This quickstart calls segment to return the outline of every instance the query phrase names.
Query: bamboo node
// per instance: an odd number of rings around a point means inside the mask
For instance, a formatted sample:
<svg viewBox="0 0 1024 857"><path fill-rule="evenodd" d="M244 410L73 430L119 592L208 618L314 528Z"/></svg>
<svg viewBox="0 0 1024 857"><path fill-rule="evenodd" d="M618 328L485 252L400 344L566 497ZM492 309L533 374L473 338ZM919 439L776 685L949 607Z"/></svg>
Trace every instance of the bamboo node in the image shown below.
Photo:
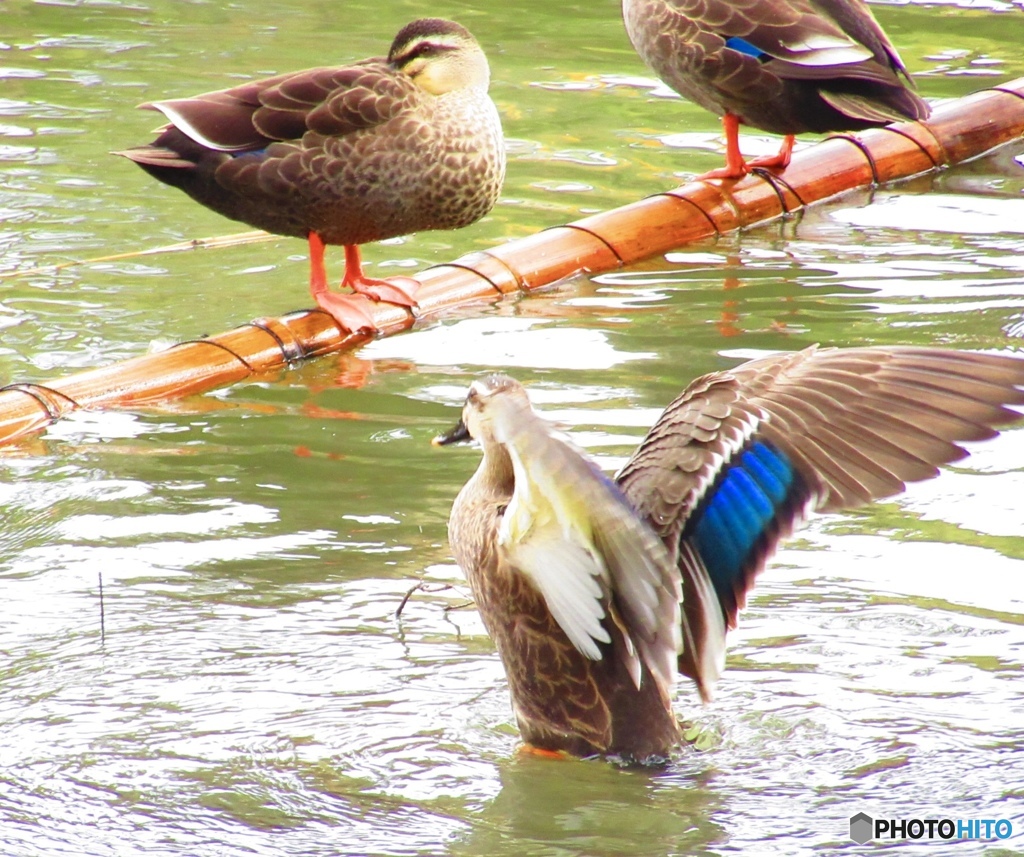
<svg viewBox="0 0 1024 857"><path fill-rule="evenodd" d="M566 228L578 230L587 234L595 238L605 245L608 249L616 258L618 262L618 266L622 266L626 263L610 241L594 230L583 225L581 221L578 221L565 224Z"/></svg>
<svg viewBox="0 0 1024 857"><path fill-rule="evenodd" d="M504 260L490 253L477 251L462 256L453 261L434 267L451 267L465 270L482 278L500 295L511 294L524 291L526 287L512 267Z"/></svg>
<svg viewBox="0 0 1024 857"><path fill-rule="evenodd" d="M712 225L717 233L722 235L741 227L741 216L731 192L732 188L742 180L698 179L691 183L666 192L670 195L685 199L694 205Z"/></svg>
<svg viewBox="0 0 1024 857"><path fill-rule="evenodd" d="M780 206L784 215L792 214L807 205L794 188L779 174L769 169L761 167L755 167L751 172L768 183L779 198ZM785 191L788 191L797 200L798 206L794 208L790 207Z"/></svg>
<svg viewBox="0 0 1024 857"><path fill-rule="evenodd" d="M287 331L287 340L274 329L273 325L281 325L277 319L265 318L251 320L247 325L261 330L269 335L276 343L280 349L283 363L290 368L300 363L310 356L300 339L296 337L287 325L283 325L284 330Z"/></svg>
<svg viewBox="0 0 1024 857"><path fill-rule="evenodd" d="M24 393L36 401L45 412L50 421L56 421L72 411L80 409L80 404L70 396L58 390L41 384L28 382L17 382L0 387L0 392L11 391Z"/></svg>
<svg viewBox="0 0 1024 857"><path fill-rule="evenodd" d="M877 167L876 161L870 147L863 140L856 136L851 134L833 134L828 137L827 140L835 139L847 141L859 149L866 159L871 171L873 185L879 185L881 181L880 173ZM916 140L906 135L902 135L909 139L920 147ZM934 161L930 154L926 152L931 160Z"/></svg>
<svg viewBox="0 0 1024 857"><path fill-rule="evenodd" d="M1006 93L1015 96L1020 99L1024 99L1024 92L1013 88L1008 84L1004 85L991 87L991 90L997 92ZM1020 83L1019 79L1016 83Z"/></svg>
<svg viewBox="0 0 1024 857"><path fill-rule="evenodd" d="M220 349L226 352L238 360L251 374L255 374L256 370L251 363L231 348L215 339L207 338L180 341L170 348L175 349L191 345L210 345Z"/></svg>
<svg viewBox="0 0 1024 857"><path fill-rule="evenodd" d="M903 123L896 125L887 126L886 130L899 134L912 141L923 151L928 155L935 168L945 167L951 160L942 143L927 122L918 122L916 123ZM917 134L927 135L927 139L918 139Z"/></svg>

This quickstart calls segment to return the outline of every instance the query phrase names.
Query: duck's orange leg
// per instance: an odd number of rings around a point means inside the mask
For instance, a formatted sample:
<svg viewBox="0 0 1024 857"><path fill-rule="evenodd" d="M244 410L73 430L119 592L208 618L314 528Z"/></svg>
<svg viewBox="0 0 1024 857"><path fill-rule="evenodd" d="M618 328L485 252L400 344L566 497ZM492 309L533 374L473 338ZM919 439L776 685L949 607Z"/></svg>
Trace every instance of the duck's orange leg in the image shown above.
<svg viewBox="0 0 1024 857"><path fill-rule="evenodd" d="M317 233L309 232L308 238L310 261L310 288L311 294L317 305L331 316L343 330L353 332L365 331L376 332L377 328L369 306L364 299L356 295L344 295L335 293L329 290L324 261L325 244Z"/></svg>
<svg viewBox="0 0 1024 857"><path fill-rule="evenodd" d="M726 113L721 120L726 141L726 167L710 171L698 177L698 179L716 178L733 179L740 179L749 172L749 168L742 156L739 146L739 119L734 114Z"/></svg>
<svg viewBox="0 0 1024 857"><path fill-rule="evenodd" d="M360 251L358 245L345 245L346 267L342 285L350 287L354 292L365 295L374 300L410 307L417 307L414 295L421 285L417 280L407 277L394 277L386 279L378 279L366 277L362 269Z"/></svg>
<svg viewBox="0 0 1024 857"><path fill-rule="evenodd" d="M748 162L744 160L739 147L739 118L730 113L726 113L721 120L726 141L726 166L701 175L698 179L714 178L739 179L751 172L755 167L783 169L789 165L795 141L795 135L785 135L780 151L775 155L756 158Z"/></svg>

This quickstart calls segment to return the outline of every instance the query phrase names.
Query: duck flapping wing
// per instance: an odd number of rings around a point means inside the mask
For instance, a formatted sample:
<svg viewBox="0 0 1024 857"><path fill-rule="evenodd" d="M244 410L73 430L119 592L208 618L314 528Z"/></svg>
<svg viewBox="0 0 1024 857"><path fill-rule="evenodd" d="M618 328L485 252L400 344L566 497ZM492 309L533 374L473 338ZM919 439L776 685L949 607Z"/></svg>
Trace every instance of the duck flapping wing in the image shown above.
<svg viewBox="0 0 1024 857"><path fill-rule="evenodd" d="M724 626L732 627L754 581L779 542L810 513L847 509L903 491L906 482L934 477L939 466L967 455L960 443L993 437L993 427L1020 418L1009 406L1024 405L1024 360L1001 356L911 347L832 349L810 348L800 352L773 355L696 379L665 411L616 478L627 498L671 549L683 579L684 648L679 669L695 680L704 699L710 696L709 672L702 662L705 646L718 651L720 628L707 624L707 610L691 611L705 596L709 578L719 601Z"/></svg>

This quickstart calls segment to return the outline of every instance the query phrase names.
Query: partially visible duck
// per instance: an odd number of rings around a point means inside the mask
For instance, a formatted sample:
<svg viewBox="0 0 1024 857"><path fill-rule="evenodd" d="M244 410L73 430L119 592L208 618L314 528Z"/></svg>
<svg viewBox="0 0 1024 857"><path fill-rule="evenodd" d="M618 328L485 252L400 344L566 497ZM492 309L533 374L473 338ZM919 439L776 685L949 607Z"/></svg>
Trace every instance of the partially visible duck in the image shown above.
<svg viewBox="0 0 1024 857"><path fill-rule="evenodd" d="M910 88L911 82L901 58L863 0L621 0L626 32L639 55L665 83L687 98L722 117L727 147L725 167L705 174L704 178L740 178L754 167L785 168L789 164L796 134L867 129L895 121L927 119L930 107ZM740 123L785 136L779 154L746 162L740 153L738 133Z"/></svg>
<svg viewBox="0 0 1024 857"><path fill-rule="evenodd" d="M225 216L274 233L309 240L312 298L346 330L374 328L364 299L329 291L323 259L325 244L344 245L346 262L343 284L368 298L413 307L418 283L411 278L371 279L363 273L358 245L418 231L464 227L482 217L494 206L504 178L505 154L499 115L487 93L490 67L474 36L456 22L434 18L412 21L397 34L386 58L373 58L346 65L288 73L193 97L147 103L140 106L163 113L169 122L152 144L118 152L167 184L180 188L195 200Z"/></svg>

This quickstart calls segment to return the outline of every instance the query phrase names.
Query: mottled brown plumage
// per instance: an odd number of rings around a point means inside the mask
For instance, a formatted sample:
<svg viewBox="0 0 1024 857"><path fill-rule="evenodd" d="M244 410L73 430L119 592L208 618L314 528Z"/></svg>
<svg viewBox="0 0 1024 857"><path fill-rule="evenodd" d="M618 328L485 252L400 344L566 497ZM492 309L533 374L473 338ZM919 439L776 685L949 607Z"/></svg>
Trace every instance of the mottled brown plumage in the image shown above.
<svg viewBox="0 0 1024 857"><path fill-rule="evenodd" d="M855 507L902 491L906 483L936 476L939 466L967 455L960 443L991 438L996 427L1020 418L1009 406L1024 406L1024 359L930 348L874 347L776 354L698 378L666 409L612 484L572 446L533 413L519 384L500 375L473 384L458 428L437 442L477 437L483 448L483 462L455 500L449 526L450 542L508 675L513 707L524 739L536 747L584 756L602 753L641 763L664 759L680 739L661 659L671 620L680 623L678 669L695 680L703 698L709 698L722 666L725 637L756 578L779 543L812 511L828 512ZM582 593L579 613L604 630L583 634L555 616L567 612L552 601L571 592ZM642 564L661 569L666 558L681 583L682 612L667 610L674 590L669 579L639 572ZM636 607L634 570L654 582L650 613ZM582 544L591 563L585 588L573 588L581 573L570 552ZM616 558L605 546L604 528L624 535ZM651 529L660 539L654 548L646 538ZM664 641L640 650L638 640ZM554 524L549 510L562 514Z"/></svg>
<svg viewBox="0 0 1024 857"><path fill-rule="evenodd" d="M906 86L910 81L902 60L863 0L623 0L622 7L627 33L640 56L673 90L723 118L727 141L727 168L710 172L707 177L740 177L754 166L786 167L795 135L808 132L860 130L906 119L925 119L929 113L928 105ZM745 163L738 149L738 127L740 123L787 136L779 155Z"/></svg>
<svg viewBox="0 0 1024 857"><path fill-rule="evenodd" d="M473 37L461 25L440 19L423 19L409 24L397 34L387 58L373 58L349 65L292 72L193 97L148 103L141 106L163 113L170 122L152 144L120 152L160 180L179 188L200 203L225 216L274 233L310 239L313 298L347 330L370 326L370 318L357 299L328 292L322 264L323 244L345 245L347 263L344 283L367 296L412 306L416 282L403 277L394 282L369 279L362 274L357 245L420 231L463 227L483 217L495 203L503 181L505 160L500 121L487 92L489 73L486 58Z"/></svg>

